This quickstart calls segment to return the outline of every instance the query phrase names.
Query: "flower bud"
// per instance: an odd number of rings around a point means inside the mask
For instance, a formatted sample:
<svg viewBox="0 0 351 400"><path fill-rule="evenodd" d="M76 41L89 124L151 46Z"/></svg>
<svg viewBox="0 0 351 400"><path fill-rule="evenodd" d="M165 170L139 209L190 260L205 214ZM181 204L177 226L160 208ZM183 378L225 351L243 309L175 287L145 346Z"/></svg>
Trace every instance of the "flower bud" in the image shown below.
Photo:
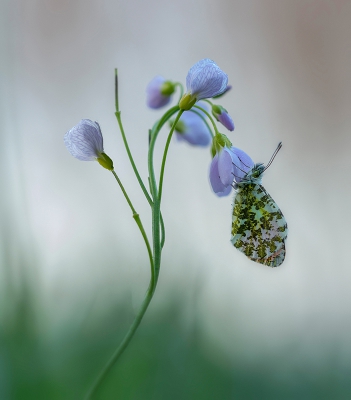
<svg viewBox="0 0 351 400"><path fill-rule="evenodd" d="M228 113L226 109L219 105L213 105L212 108L212 114L216 119L218 121L223 125L230 131L233 131L235 127L232 119Z"/></svg>

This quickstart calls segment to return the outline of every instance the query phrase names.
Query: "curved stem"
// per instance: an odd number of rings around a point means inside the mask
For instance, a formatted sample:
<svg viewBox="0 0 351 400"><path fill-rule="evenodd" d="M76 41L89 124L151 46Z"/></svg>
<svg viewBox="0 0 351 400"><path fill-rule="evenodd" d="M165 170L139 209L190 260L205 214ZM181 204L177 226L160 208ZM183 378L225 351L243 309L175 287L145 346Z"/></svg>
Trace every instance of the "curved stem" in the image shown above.
<svg viewBox="0 0 351 400"><path fill-rule="evenodd" d="M213 126L214 130L216 134L219 133L216 125L212 117L206 110L199 106L195 105L193 107L198 109L200 110L207 115L207 116L210 120Z"/></svg>
<svg viewBox="0 0 351 400"><path fill-rule="evenodd" d="M102 371L89 391L85 399L88 400L92 398L101 384L105 379L111 369L128 345L135 333L149 305L155 291L156 285L156 280L153 284L151 279L146 296L131 326L128 331L123 340Z"/></svg>
<svg viewBox="0 0 351 400"><path fill-rule="evenodd" d="M203 121L207 127L213 139L214 135L211 128L210 127L207 121L204 117L199 111L195 110L193 108L188 111L191 111L193 113L194 113L200 117Z"/></svg>
<svg viewBox="0 0 351 400"><path fill-rule="evenodd" d="M143 182L136 166L130 150L123 126L121 118L121 113L119 109L118 92L118 78L117 69L115 69L115 104L116 110L115 114L120 130L125 147L131 164L136 177L143 192L150 206L152 207L153 203L152 199L147 190ZM165 231L164 222L161 214L160 218L161 230L162 237L161 242L161 247L163 247L165 240Z"/></svg>
<svg viewBox="0 0 351 400"><path fill-rule="evenodd" d="M153 156L154 156L154 150L157 137L160 130L164 124L173 114L179 110L179 106L175 106L166 112L157 124L153 128L151 132L151 138L148 155L148 167L149 173L150 187L151 193L153 197L152 218L153 246L153 255L156 280L157 281L159 273L161 260L161 251L162 249L160 239L160 204L157 185L155 176Z"/></svg>
<svg viewBox="0 0 351 400"><path fill-rule="evenodd" d="M161 167L159 185L159 191L158 198L161 203L163 184L164 172L167 154L170 143L175 127L181 116L184 111L185 110L179 110L179 111L173 123L169 134L167 140L163 156Z"/></svg>
<svg viewBox="0 0 351 400"><path fill-rule="evenodd" d="M137 213L127 193L126 192L122 183L115 171L116 170L113 170L111 171L119 185L122 191L124 196L125 196L126 200L132 211L133 215Z"/></svg>
<svg viewBox="0 0 351 400"><path fill-rule="evenodd" d="M180 89L180 95L178 103L179 103L180 99L183 97L184 91L183 86L180 82L176 82L175 85L176 87L177 85Z"/></svg>
<svg viewBox="0 0 351 400"><path fill-rule="evenodd" d="M205 102L206 102L211 105L212 108L213 104L210 100L206 99L201 100Z"/></svg>
<svg viewBox="0 0 351 400"><path fill-rule="evenodd" d="M151 275L149 287L145 298L132 324L124 338L104 368L101 372L86 396L87 400L92 398L106 377L113 366L119 358L129 343L137 329L144 315L153 296L157 282L154 265L154 262L150 245L139 215L134 208L118 176L113 169L112 172L120 187L133 213L133 217L139 228L143 237L148 252L151 270Z"/></svg>
<svg viewBox="0 0 351 400"><path fill-rule="evenodd" d="M151 270L152 281L156 280L155 279L154 274L154 265L151 248L149 242L149 241L139 215L134 208L125 190L123 185L118 176L114 170L110 171L112 172L120 187L133 213L133 217L136 222L143 237L148 253L150 262Z"/></svg>

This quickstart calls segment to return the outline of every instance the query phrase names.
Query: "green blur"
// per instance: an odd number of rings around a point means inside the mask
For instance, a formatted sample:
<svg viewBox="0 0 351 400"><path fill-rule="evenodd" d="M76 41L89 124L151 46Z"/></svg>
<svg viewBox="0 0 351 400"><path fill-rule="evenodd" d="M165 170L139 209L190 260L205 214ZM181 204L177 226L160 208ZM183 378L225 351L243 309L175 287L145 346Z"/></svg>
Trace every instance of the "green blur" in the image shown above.
<svg viewBox="0 0 351 400"><path fill-rule="evenodd" d="M149 310L134 338L97 395L96 399L170 400L189 399L342 399L351 398L351 385L348 367L341 368L337 359L331 356L328 362L318 366L313 371L304 361L304 357L296 355L296 343L288 345L285 350L279 354L260 356L253 360L246 359L245 344L233 332L233 347L230 354L219 350L216 340L207 338L204 332L200 317L185 325L183 314L187 305L183 299L174 296L161 311ZM73 400L81 399L126 332L133 317L133 311L126 301L107 304L101 311L94 311L88 307L75 306L57 327L51 326L52 320L38 300L36 285L28 273L22 280L20 285L2 286L0 346L0 399Z"/></svg>

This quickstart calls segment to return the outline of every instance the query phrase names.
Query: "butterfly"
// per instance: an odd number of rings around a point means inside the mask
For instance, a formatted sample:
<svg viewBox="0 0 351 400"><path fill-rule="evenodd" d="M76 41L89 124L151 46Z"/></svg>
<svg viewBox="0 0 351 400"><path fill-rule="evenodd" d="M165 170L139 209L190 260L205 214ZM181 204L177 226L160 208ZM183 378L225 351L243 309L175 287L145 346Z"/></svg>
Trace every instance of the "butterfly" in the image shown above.
<svg viewBox="0 0 351 400"><path fill-rule="evenodd" d="M234 198L231 237L232 244L249 258L254 261L272 267L276 267L282 264L285 258L286 251L285 244L288 232L287 224L283 214L278 206L272 198L261 184L262 174L271 164L274 158L282 146L280 142L278 146L266 167L261 163L255 164L234 186L236 193Z"/></svg>

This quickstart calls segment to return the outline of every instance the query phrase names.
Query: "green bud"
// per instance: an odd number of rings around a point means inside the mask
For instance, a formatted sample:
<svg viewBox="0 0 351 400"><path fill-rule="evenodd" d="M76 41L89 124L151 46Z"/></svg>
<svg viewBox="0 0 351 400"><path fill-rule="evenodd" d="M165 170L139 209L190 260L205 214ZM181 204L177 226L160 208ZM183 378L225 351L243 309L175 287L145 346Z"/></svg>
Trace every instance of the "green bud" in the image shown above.
<svg viewBox="0 0 351 400"><path fill-rule="evenodd" d="M226 147L228 148L232 147L232 143L231 142L227 137L226 135L219 133L217 133L213 139L211 149L211 153L213 157L222 150L222 148Z"/></svg>
<svg viewBox="0 0 351 400"><path fill-rule="evenodd" d="M183 96L180 100L179 104L179 108L183 110L190 110L196 102L197 101L196 97L189 93L187 93L183 95Z"/></svg>
<svg viewBox="0 0 351 400"><path fill-rule="evenodd" d="M223 107L216 105L212 105L212 114L215 116L219 114L221 114L221 112L223 108Z"/></svg>
<svg viewBox="0 0 351 400"><path fill-rule="evenodd" d="M112 160L108 155L104 153L100 153L99 158L98 156L97 160L101 166L111 171L115 168L113 166L113 162Z"/></svg>
<svg viewBox="0 0 351 400"><path fill-rule="evenodd" d="M175 90L175 85L170 81L165 81L162 85L160 91L162 95L169 96L173 94Z"/></svg>
<svg viewBox="0 0 351 400"><path fill-rule="evenodd" d="M216 105L212 105L212 115L216 118L217 122L219 120L218 118L220 114L221 116L222 112L226 112L226 111L222 106Z"/></svg>

